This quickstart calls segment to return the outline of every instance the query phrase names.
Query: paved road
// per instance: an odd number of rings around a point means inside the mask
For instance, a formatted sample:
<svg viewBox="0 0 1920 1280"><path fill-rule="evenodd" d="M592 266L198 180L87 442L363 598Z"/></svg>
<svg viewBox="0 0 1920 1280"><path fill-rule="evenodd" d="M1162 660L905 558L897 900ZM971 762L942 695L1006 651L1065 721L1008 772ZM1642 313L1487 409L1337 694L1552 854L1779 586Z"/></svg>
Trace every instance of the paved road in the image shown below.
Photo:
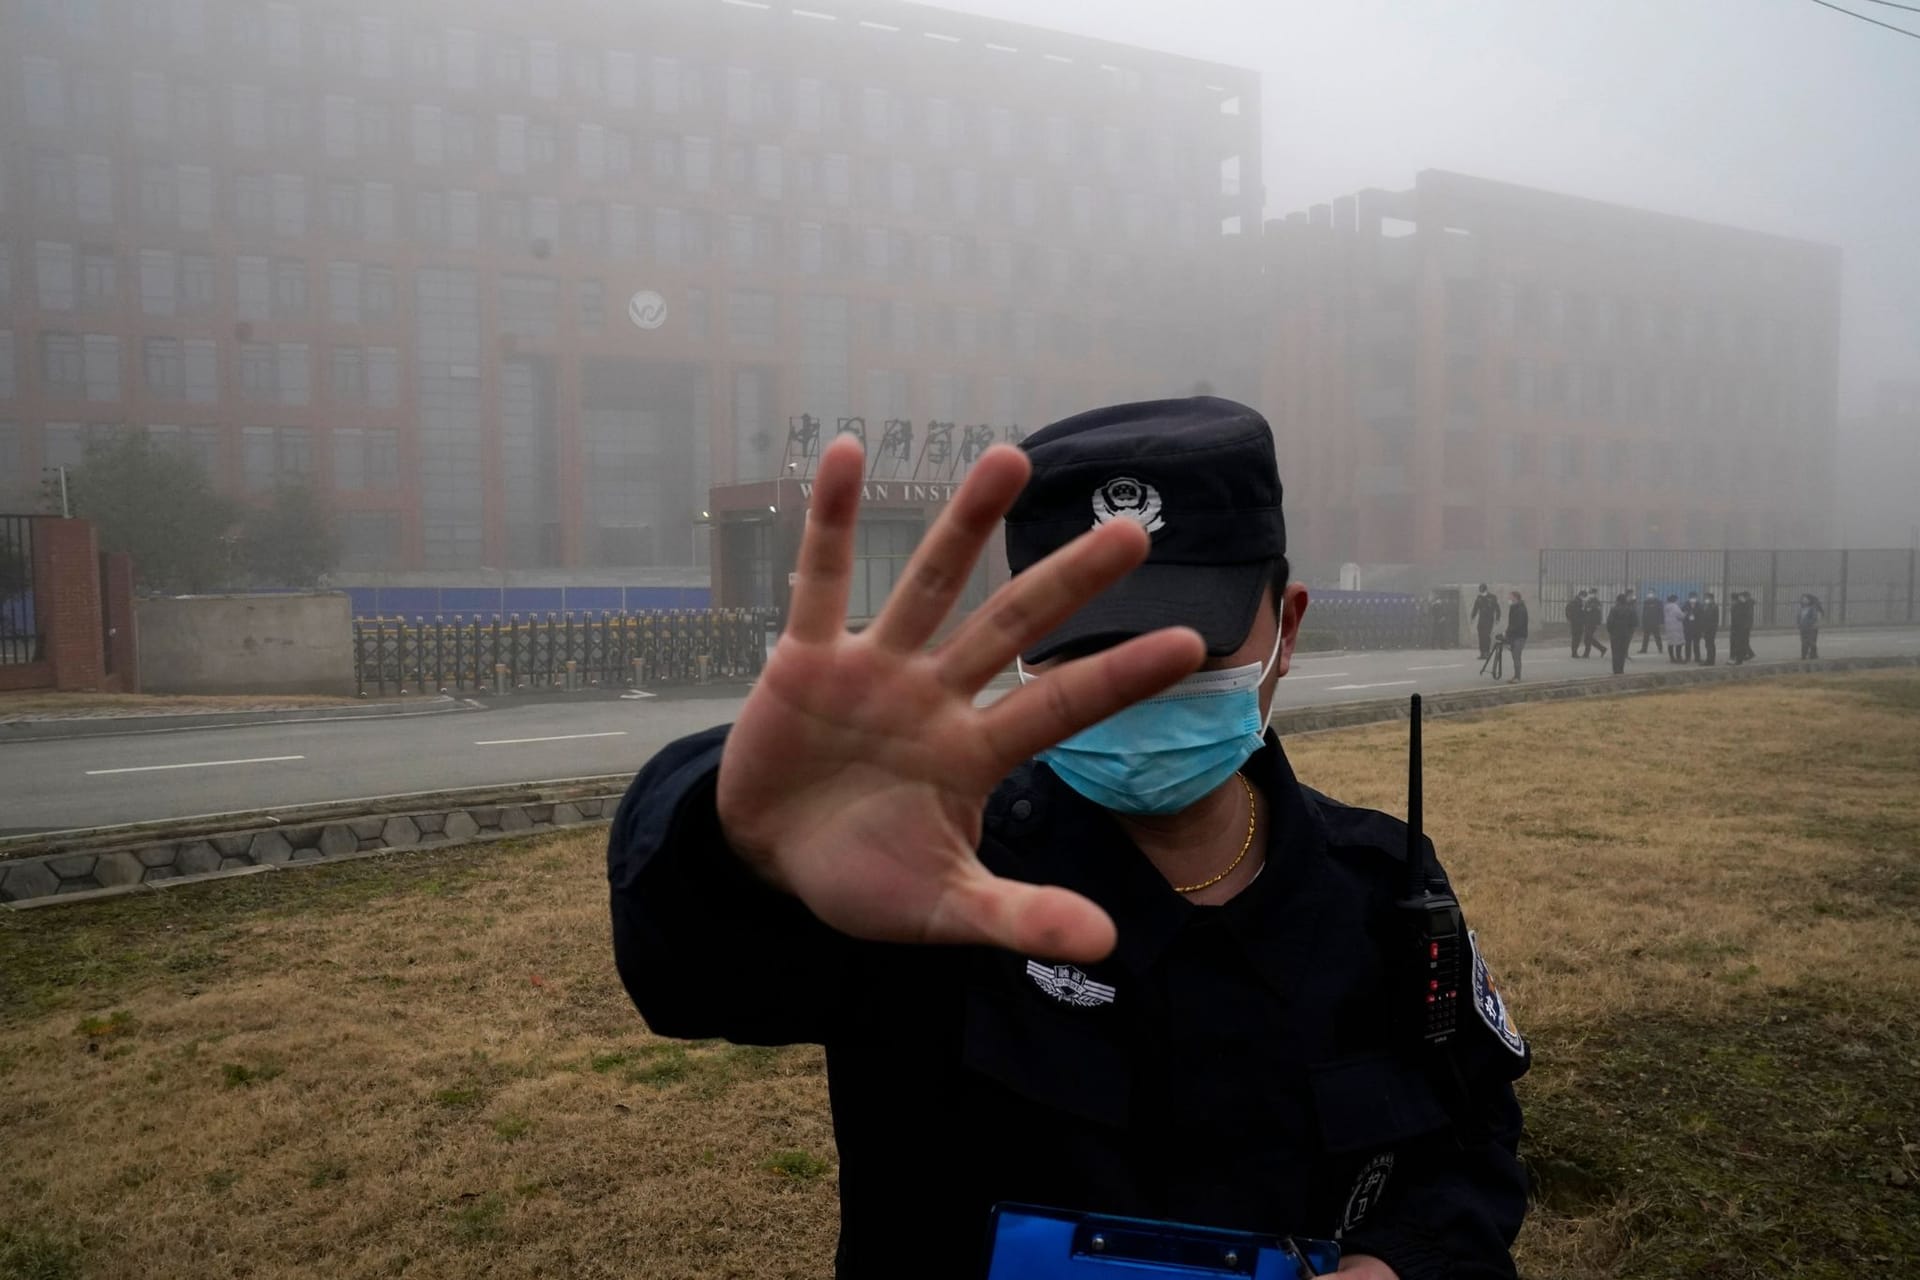
<svg viewBox="0 0 1920 1280"><path fill-rule="evenodd" d="M0 744L0 835L25 833L464 787L634 771L667 741L734 717L739 696L710 696L510 702L467 713L383 719L348 719L51 741ZM1477 658L1469 649L1301 657L1277 689L1281 708L1380 698L1484 685ZM1820 640L1824 657L1896 655L1920 653L1920 630L1828 631ZM1528 681L1608 677L1611 663L1600 657L1574 661L1556 641L1530 647L1524 659ZM1756 641L1761 658L1797 658L1797 637L1778 633ZM1650 652L1627 669L1665 669L1666 658Z"/></svg>

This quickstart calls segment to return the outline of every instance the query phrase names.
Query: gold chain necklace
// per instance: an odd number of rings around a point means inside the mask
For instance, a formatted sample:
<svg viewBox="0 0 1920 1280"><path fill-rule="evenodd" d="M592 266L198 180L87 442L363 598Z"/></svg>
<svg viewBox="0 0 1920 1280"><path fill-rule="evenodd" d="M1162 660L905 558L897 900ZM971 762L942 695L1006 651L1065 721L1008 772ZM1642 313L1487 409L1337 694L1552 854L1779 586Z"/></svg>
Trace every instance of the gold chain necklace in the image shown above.
<svg viewBox="0 0 1920 1280"><path fill-rule="evenodd" d="M1254 790L1244 775L1236 772L1234 776L1240 780L1246 791L1249 807L1248 828L1240 850L1231 863L1224 869L1213 877L1191 885L1174 887L1177 893L1188 894L1200 891L1219 883L1234 871L1244 859L1252 844L1257 818L1257 809Z"/></svg>

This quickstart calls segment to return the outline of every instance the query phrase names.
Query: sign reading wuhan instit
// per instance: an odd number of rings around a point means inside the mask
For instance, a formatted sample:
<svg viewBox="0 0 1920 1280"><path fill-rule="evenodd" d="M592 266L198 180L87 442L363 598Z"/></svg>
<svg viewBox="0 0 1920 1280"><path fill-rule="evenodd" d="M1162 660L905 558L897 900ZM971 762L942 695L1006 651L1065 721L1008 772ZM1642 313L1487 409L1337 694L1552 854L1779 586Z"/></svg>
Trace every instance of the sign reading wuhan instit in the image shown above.
<svg viewBox="0 0 1920 1280"><path fill-rule="evenodd" d="M655 330L661 328L667 318L667 305L663 296L655 290L642 290L634 294L629 302L628 314L632 324L643 330Z"/></svg>
<svg viewBox="0 0 1920 1280"><path fill-rule="evenodd" d="M862 485L861 497L862 503L944 503L952 500L960 486L956 483L931 483L904 481L870 481ZM814 482L802 479L798 484L802 498L810 501Z"/></svg>

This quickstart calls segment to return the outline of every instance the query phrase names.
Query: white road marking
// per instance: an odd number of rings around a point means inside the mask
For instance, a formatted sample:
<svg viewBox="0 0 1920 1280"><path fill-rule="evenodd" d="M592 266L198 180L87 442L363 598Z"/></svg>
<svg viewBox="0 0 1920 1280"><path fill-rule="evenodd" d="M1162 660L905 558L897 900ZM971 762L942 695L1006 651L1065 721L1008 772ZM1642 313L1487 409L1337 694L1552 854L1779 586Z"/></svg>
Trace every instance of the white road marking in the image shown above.
<svg viewBox="0 0 1920 1280"><path fill-rule="evenodd" d="M627 736L627 731L610 731L604 732L546 736L499 740L478 741L473 744L477 746L502 745L513 745L559 741Z"/></svg>
<svg viewBox="0 0 1920 1280"><path fill-rule="evenodd" d="M1331 691L1357 690L1417 684L1415 680L1399 680L1382 682L1349 684L1329 687Z"/></svg>
<svg viewBox="0 0 1920 1280"><path fill-rule="evenodd" d="M1469 664L1463 663L1443 664L1412 666L1406 669L1410 671L1425 671L1460 668Z"/></svg>
<svg viewBox="0 0 1920 1280"><path fill-rule="evenodd" d="M305 755L279 756L195 762L90 770L86 771L86 776L96 776L151 771L169 770L305 760Z"/></svg>
<svg viewBox="0 0 1920 1280"><path fill-rule="evenodd" d="M645 690L633 689L621 693L621 700L637 700L650 699L658 696Z"/></svg>
<svg viewBox="0 0 1920 1280"><path fill-rule="evenodd" d="M1350 675L1350 672L1341 672L1321 673L1310 675L1300 675L1290 674L1284 678L1295 682L1311 680L1319 680L1333 678L1342 678Z"/></svg>

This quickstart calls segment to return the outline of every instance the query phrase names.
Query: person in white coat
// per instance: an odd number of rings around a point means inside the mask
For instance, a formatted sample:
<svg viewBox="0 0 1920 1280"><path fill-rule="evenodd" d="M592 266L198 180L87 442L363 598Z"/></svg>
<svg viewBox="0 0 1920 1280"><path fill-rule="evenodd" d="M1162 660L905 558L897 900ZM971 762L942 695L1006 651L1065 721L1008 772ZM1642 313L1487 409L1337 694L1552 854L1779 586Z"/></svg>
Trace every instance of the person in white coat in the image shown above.
<svg viewBox="0 0 1920 1280"><path fill-rule="evenodd" d="M1683 611L1676 594L1668 594L1664 608L1664 639L1671 662L1678 663L1682 661L1685 648L1685 624Z"/></svg>

